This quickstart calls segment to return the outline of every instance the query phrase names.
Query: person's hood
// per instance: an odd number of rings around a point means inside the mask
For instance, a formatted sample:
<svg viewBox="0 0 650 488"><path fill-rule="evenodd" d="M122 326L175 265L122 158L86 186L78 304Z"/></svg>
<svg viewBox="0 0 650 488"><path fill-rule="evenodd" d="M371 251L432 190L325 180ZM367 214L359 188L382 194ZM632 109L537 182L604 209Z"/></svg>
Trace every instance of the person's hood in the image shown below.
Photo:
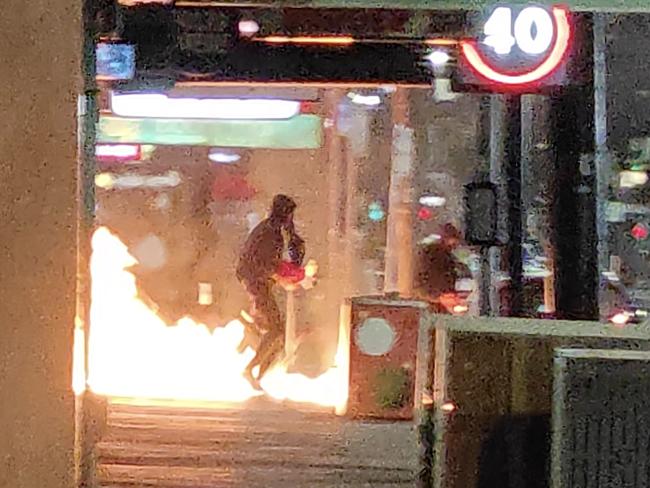
<svg viewBox="0 0 650 488"><path fill-rule="evenodd" d="M273 200L271 210L270 217L271 219L284 220L294 212L297 206L296 202L291 198L285 195L280 194L275 196Z"/></svg>

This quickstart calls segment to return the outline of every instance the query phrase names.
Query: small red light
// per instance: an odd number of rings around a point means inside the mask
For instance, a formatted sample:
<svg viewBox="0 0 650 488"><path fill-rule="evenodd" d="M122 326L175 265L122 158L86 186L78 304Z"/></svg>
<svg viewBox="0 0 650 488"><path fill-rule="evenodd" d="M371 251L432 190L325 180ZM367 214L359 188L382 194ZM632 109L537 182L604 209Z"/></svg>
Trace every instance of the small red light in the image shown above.
<svg viewBox="0 0 650 488"><path fill-rule="evenodd" d="M433 216L433 211L430 209L426 207L422 207L418 210L417 214L417 217L421 220L428 220L432 218Z"/></svg>
<svg viewBox="0 0 650 488"><path fill-rule="evenodd" d="M650 233L650 232L644 224L638 223L633 226L631 230L631 234L635 239L639 240L643 240L647 239Z"/></svg>
<svg viewBox="0 0 650 488"><path fill-rule="evenodd" d="M318 113L318 107L316 102L310 101L301 101L300 109L300 113L303 114L314 114Z"/></svg>

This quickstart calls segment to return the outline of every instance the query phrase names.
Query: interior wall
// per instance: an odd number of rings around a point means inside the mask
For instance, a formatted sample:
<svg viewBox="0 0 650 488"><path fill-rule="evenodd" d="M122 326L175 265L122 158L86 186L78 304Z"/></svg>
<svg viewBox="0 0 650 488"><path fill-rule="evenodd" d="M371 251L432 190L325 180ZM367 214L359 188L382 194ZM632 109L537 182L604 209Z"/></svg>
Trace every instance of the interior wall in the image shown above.
<svg viewBox="0 0 650 488"><path fill-rule="evenodd" d="M23 488L46 487L73 487L74 397L71 389L73 329L75 310L76 248L76 95L79 91L81 0L3 0L0 18L0 112L3 118L0 130L0 335L0 487Z"/></svg>

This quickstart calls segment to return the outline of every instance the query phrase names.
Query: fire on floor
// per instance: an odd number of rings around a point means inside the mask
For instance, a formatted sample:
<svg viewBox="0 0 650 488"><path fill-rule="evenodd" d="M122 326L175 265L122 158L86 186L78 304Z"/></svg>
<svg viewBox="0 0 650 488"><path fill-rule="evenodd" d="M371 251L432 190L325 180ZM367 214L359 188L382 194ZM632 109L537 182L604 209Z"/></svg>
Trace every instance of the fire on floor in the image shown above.
<svg viewBox="0 0 650 488"><path fill-rule="evenodd" d="M105 228L100 228L94 233L91 266L93 278L88 373L88 385L93 392L112 397L118 397L218 402L243 402L259 395L242 376L244 368L254 353L250 348L240 353L237 349L244 335L244 326L237 319L211 331L208 326L184 317L174 327L168 327L147 304L139 298L135 279L128 269L136 262L120 239ZM317 378L309 378L301 374L288 372L286 365L281 362L265 376L262 385L266 394L276 399L306 403L343 410L347 401L347 371L345 354L340 354L336 365ZM79 394L84 388L82 333L78 333L76 347L75 390ZM341 351L345 348L342 340Z"/></svg>

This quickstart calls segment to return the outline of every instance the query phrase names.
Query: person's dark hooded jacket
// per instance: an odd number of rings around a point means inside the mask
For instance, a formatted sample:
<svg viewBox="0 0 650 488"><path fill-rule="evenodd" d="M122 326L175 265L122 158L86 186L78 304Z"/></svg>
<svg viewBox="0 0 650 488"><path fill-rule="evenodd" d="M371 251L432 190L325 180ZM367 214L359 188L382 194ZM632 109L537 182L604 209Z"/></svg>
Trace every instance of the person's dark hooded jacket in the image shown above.
<svg viewBox="0 0 650 488"><path fill-rule="evenodd" d="M289 235L288 250L291 261L298 265L302 264L304 257L304 241L296 234L291 216L296 208L296 204L290 197L279 195L274 198L269 217L256 226L249 236L240 255L237 271L237 276L241 280L250 282L260 280L268 280L275 274L282 259L285 247L285 235Z"/></svg>

